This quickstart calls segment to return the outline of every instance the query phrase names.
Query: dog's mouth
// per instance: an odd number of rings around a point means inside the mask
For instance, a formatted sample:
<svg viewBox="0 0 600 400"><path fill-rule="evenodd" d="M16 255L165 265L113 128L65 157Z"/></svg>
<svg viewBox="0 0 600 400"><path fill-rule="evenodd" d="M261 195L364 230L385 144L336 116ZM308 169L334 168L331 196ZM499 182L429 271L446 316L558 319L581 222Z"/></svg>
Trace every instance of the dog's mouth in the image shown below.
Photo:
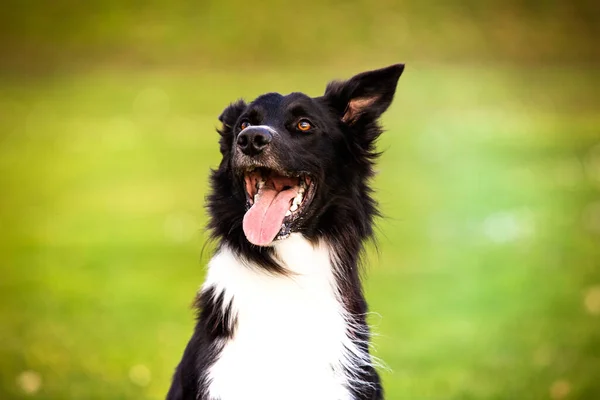
<svg viewBox="0 0 600 400"><path fill-rule="evenodd" d="M247 205L247 209L243 221L243 229L248 241L257 246L267 246L275 240L287 238L290 234L294 223L302 218L314 195L315 182L308 173L285 173L262 167L260 168L251 168L244 173L244 179Z"/></svg>

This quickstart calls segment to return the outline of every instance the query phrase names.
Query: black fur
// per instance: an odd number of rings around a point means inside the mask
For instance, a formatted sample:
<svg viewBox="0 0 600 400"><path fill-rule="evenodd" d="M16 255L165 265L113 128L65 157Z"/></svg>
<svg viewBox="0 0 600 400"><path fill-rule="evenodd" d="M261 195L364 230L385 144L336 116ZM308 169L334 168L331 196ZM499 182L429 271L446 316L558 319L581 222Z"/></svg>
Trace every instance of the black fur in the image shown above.
<svg viewBox="0 0 600 400"><path fill-rule="evenodd" d="M367 306L362 292L359 267L364 242L373 236L373 219L379 214L369 185L373 172L373 164L378 155L374 145L382 131L377 120L391 104L398 80L405 66L399 64L378 70L362 73L347 81L330 83L322 97L312 98L301 93L293 93L285 96L275 93L264 94L248 105L242 99L228 106L219 118L223 125L220 131L220 150L223 157L218 169L211 171L211 193L208 197L209 227L213 238L221 245L225 244L239 255L275 273L285 273L274 256L271 248L255 246L246 239L242 226L243 217L248 207L242 173L249 160L235 146L242 120L254 125L267 125L275 129L279 134L264 152L252 158L252 162L282 171L308 173L314 180L315 187L313 199L301 217L289 223L289 231L302 233L307 239L315 242L320 239L327 241L336 253L341 277L338 281L346 308L367 333L365 317ZM204 374L219 354L218 338L230 337L234 334L235 324L227 310L223 313L223 297L216 296L209 288L200 295L197 302L199 312L195 331L178 366L167 398L171 400L188 399L207 400L207 383ZM359 378L372 384L353 391L355 400L376 400L384 398L377 372L371 367L365 367ZM302 132L295 127L300 118L308 119L313 127L309 132ZM364 349L369 340L368 334L349 333Z"/></svg>

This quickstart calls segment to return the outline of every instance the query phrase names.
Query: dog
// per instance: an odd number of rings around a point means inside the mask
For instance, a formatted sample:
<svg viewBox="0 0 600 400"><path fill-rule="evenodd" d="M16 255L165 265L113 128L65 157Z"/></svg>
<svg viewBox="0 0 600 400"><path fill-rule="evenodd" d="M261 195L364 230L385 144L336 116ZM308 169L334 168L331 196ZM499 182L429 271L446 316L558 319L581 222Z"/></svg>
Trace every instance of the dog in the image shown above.
<svg viewBox="0 0 600 400"><path fill-rule="evenodd" d="M382 132L378 119L392 102L404 65L397 64L385 68L361 73L348 80L329 82L323 96L311 97L302 93L261 95L249 104L240 100L229 105L219 116L221 164L210 176L211 191L207 198L211 236L218 246L208 265L207 275L196 299L198 314L194 332L175 371L167 400L383 400L383 390L373 357L369 353L370 335L366 320L367 306L362 290L359 266L364 242L373 237L373 219L379 215L370 184L377 154L375 143Z"/></svg>

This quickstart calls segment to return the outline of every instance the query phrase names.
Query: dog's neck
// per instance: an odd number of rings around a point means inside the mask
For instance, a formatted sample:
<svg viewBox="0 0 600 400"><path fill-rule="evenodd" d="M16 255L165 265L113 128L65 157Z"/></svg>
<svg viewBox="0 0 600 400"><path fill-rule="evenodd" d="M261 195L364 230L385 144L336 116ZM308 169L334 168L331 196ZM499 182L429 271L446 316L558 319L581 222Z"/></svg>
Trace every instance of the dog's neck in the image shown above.
<svg viewBox="0 0 600 400"><path fill-rule="evenodd" d="M211 260L203 291L211 291L224 307L223 314L232 320L232 336L221 343L223 350L208 372L209 391L214 398L241 399L253 398L270 399L348 399L353 385L353 372L371 363L368 353L349 338L358 330L367 328L355 324L354 318L343 304L332 250L325 241L313 245L299 234L292 234L289 238L275 243L274 250L277 258L286 269L287 274L274 274L236 255L225 246ZM312 392L305 392L309 386Z"/></svg>

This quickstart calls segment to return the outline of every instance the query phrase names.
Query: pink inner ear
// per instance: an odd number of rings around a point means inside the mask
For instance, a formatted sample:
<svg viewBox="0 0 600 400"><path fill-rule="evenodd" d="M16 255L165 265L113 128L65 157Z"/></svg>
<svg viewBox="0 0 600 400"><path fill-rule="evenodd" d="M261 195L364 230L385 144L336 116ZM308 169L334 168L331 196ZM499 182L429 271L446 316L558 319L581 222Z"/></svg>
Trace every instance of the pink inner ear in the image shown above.
<svg viewBox="0 0 600 400"><path fill-rule="evenodd" d="M364 109L372 105L379 98L377 96L373 97L367 97L351 99L346 108L344 115L342 118L343 122L351 124L356 121Z"/></svg>

